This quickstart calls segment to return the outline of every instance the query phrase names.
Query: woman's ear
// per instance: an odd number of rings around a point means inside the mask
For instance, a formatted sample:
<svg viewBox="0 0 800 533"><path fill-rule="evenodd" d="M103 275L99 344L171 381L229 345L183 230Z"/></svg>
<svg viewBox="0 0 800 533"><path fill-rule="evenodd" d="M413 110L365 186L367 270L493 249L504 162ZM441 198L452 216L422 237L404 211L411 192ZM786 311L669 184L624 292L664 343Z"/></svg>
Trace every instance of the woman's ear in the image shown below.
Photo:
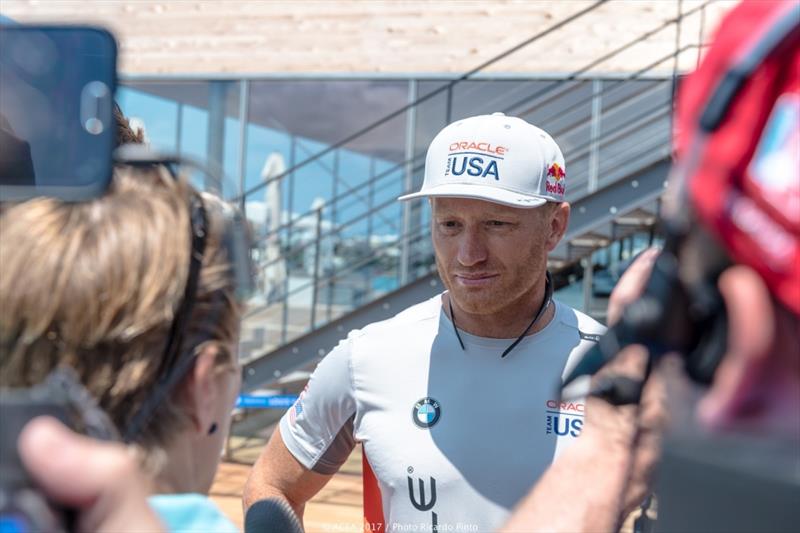
<svg viewBox="0 0 800 533"><path fill-rule="evenodd" d="M220 392L218 380L216 378L217 368L216 361L218 349L214 346L206 346L196 357L195 363L191 370L184 379L181 388L181 400L186 402L187 412L191 418L194 430L202 435L207 434L211 425L218 421L214 420L216 406Z"/></svg>

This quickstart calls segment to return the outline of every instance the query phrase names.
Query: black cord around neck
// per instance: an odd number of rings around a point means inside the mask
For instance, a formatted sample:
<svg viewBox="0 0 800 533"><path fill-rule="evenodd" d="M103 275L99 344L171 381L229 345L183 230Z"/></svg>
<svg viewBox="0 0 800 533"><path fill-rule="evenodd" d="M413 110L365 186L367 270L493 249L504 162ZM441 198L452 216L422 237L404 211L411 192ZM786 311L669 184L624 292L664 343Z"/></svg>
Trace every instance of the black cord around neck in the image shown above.
<svg viewBox="0 0 800 533"><path fill-rule="evenodd" d="M505 358L521 341L535 324L540 320L551 303L553 294L553 287L550 273L546 271L546 280L545 295L542 304L533 319L518 338L502 353L501 358ZM452 303L452 295L448 299L451 321L456 336L462 349L465 350L465 346L461 337L457 326L455 320Z"/></svg>

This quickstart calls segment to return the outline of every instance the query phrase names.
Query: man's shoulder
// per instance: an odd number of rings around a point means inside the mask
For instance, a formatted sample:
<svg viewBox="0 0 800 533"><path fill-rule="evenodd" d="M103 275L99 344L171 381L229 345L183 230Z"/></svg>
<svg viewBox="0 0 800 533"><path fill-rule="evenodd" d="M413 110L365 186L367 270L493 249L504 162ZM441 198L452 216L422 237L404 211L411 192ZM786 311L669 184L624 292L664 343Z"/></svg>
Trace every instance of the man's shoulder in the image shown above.
<svg viewBox="0 0 800 533"><path fill-rule="evenodd" d="M434 320L438 320L441 308L441 294L407 308L392 317L384 320L371 323L360 329L351 331L348 337L354 339L377 336L383 338L387 335L404 334L411 329L422 327Z"/></svg>
<svg viewBox="0 0 800 533"><path fill-rule="evenodd" d="M558 317L561 324L569 328L576 330L581 339L594 341L598 340L600 335L604 334L608 328L588 315L563 303L556 301L558 308Z"/></svg>

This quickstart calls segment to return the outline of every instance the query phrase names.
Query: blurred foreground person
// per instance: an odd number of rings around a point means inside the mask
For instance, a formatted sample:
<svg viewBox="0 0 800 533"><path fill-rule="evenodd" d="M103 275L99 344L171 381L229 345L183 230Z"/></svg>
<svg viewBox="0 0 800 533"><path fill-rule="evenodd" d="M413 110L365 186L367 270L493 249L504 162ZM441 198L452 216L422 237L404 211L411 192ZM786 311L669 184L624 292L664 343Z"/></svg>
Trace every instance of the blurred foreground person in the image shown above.
<svg viewBox="0 0 800 533"><path fill-rule="evenodd" d="M683 284L701 291L703 272L718 270L715 283L727 314L727 333L713 343L722 355L708 389L692 382L683 371L692 365L686 353L666 357L644 389L641 407L613 407L597 397L589 400L583 435L546 473L504 529L510 531L598 531L618 528L620 504L638 484L658 451L658 416L653 417L652 398L663 385L671 416L657 475L658 513L657 531L794 531L800 519L800 311L800 2L744 1L723 22L703 63L681 86L678 110L678 159L665 205L665 224L689 229L678 250L678 268ZM622 307L638 298L655 267L655 254L648 253L635 263L616 288L609 309L609 323L623 315ZM640 378L645 374L647 352L642 346L629 346L605 370ZM588 437L608 439L611 427L623 442L598 455Z"/></svg>
<svg viewBox="0 0 800 533"><path fill-rule="evenodd" d="M69 367L135 451L148 482L149 502L170 530L236 531L234 527L206 496L215 475L241 378L236 356L240 311L227 241L229 207L210 195L200 194L159 166L117 168L109 191L98 199L74 204L44 197L5 207L0 216L0 302L0 387L29 387L44 381L56 368ZM95 458L110 457L111 472L121 468L119 484L137 483L122 474L128 466L117 462L119 444L96 443L97 455L86 456L86 478L57 499L76 506L81 483L90 481ZM37 465L46 462L29 431L24 430L20 443L21 456L48 493L64 490L63 482L46 473L37 475ZM74 450L91 445L75 435L61 437ZM86 488L87 499L97 487L111 503L118 492L102 489L102 484ZM117 530L118 521L105 528Z"/></svg>
<svg viewBox="0 0 800 533"><path fill-rule="evenodd" d="M133 455L121 444L98 441L72 432L57 420L47 417L39 417L28 423L19 437L19 451L26 468L36 481L37 485L52 501L77 511L77 520L74 525L76 531L86 532L153 533L164 531L164 527L146 501L148 484ZM1 531L15 532L13 521L0 524Z"/></svg>

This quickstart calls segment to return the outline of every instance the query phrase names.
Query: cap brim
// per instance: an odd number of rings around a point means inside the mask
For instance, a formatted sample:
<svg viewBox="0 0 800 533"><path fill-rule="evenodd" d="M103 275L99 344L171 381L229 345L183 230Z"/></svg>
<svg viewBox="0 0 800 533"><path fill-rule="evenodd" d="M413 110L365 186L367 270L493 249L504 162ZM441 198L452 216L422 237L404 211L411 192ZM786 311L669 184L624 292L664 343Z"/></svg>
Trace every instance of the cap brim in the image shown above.
<svg viewBox="0 0 800 533"><path fill-rule="evenodd" d="M417 198L430 197L447 197L477 199L519 208L532 208L541 206L550 199L537 196L525 195L496 187L473 184L444 184L414 193L401 196L397 200L405 201Z"/></svg>

